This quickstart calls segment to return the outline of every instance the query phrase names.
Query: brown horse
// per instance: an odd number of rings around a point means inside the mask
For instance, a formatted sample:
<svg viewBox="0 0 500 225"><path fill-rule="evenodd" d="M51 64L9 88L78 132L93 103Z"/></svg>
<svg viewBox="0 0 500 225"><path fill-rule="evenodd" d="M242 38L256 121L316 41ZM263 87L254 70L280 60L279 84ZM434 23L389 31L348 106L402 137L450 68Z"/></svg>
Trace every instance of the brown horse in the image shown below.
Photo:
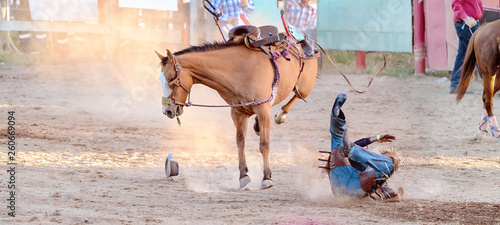
<svg viewBox="0 0 500 225"><path fill-rule="evenodd" d="M483 139L488 132L489 127L493 136L494 137L500 139L500 132L496 118L493 112L493 97L500 89L500 20L485 24L478 29L471 37L466 53L462 70L460 81L458 85L456 99L458 104L463 97L468 87L471 80L473 71L477 62L478 68L482 75L483 83L483 97L482 95L484 109L477 136L478 139Z"/></svg>
<svg viewBox="0 0 500 225"><path fill-rule="evenodd" d="M160 78L163 88L163 113L172 119L182 114L184 106L190 106L188 99L192 85L197 83L205 85L217 91L228 105L242 105L231 109L231 114L236 130L236 139L238 151L240 177L240 189L250 182L244 151L246 131L249 117L256 113L254 129L260 136L260 151L263 157L264 165L264 174L261 189L269 188L273 186L269 164L269 142L271 117L270 113L271 107L285 100L293 90L295 94L291 100L281 108L281 112L275 116L275 123L284 122L284 118L293 103L299 98L306 98L312 90L317 76L317 58L306 59L297 54L301 52L300 47L294 50L290 49L289 61L282 57L276 60L281 75L277 87L275 96L271 101L263 102L271 97L275 74L273 67L267 55L260 51L251 50L241 41L231 41L224 43L215 43L191 47L173 54L167 49L167 56L157 53L162 65ZM276 51L285 49L286 45L281 45ZM260 103L258 104L244 104L246 103Z"/></svg>

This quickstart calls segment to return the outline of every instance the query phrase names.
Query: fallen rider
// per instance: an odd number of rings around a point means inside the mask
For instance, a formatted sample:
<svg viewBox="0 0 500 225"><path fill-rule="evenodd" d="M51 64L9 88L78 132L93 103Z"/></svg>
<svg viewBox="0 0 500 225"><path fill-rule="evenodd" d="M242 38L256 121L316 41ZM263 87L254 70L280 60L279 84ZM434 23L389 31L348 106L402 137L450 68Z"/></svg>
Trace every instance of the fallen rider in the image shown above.
<svg viewBox="0 0 500 225"><path fill-rule="evenodd" d="M400 159L398 155L393 152L387 152L380 154L369 150L365 147L374 142L392 142L396 137L386 134L361 139L353 143L349 141L347 133L346 120L345 116L341 108L347 98L345 93L339 93L332 108L330 124L331 142L331 151L329 159L326 165L333 194L336 196L348 196L358 198L362 198L368 196L385 201L401 201L402 193L397 193L387 186L386 181L399 167Z"/></svg>

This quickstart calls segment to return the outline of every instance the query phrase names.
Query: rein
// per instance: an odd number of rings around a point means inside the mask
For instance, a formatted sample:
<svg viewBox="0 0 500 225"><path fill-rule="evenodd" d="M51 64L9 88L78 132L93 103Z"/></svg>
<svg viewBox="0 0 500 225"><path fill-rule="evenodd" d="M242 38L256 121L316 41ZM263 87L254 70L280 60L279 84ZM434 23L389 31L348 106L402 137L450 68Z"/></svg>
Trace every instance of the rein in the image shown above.
<svg viewBox="0 0 500 225"><path fill-rule="evenodd" d="M219 17L223 14L222 13L216 14L216 10L217 10L212 4L211 2L207 0L203 0L203 5L206 10L211 14L212 14L215 22L217 26L224 41L225 42L226 42L225 38L223 34L223 32L218 22L219 21ZM205 3L206 1L212 9L212 10L207 7Z"/></svg>
<svg viewBox="0 0 500 225"><path fill-rule="evenodd" d="M313 40L314 42L320 49L330 62L340 73L344 78L351 88L356 92L361 94L367 92L372 83L375 77L379 75L381 72L386 66L386 59L384 55L384 64L382 68L376 73L373 75L365 89L363 91L359 91L355 88L353 86L349 80L336 65L328 55L324 49L315 41Z"/></svg>

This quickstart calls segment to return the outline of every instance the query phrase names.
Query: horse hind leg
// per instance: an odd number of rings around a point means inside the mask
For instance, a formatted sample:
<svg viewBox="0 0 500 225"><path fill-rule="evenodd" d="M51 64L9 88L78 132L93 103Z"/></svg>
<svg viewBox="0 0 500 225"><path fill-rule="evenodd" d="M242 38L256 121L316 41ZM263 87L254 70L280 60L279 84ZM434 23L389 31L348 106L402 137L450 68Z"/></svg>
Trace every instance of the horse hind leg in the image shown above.
<svg viewBox="0 0 500 225"><path fill-rule="evenodd" d="M255 122L254 123L253 128L257 136L261 135L260 134L260 130L259 123L257 115L255 118Z"/></svg>
<svg viewBox="0 0 500 225"><path fill-rule="evenodd" d="M286 116L286 115L289 111L291 106L298 98L297 94L295 94L289 102L283 106L279 112L275 114L274 120L276 124L281 124L285 122Z"/></svg>
<svg viewBox="0 0 500 225"><path fill-rule="evenodd" d="M481 118L482 118L480 122L479 123L479 131L477 131L476 135L476 139L477 141L481 141L485 139L486 135L489 131L489 117L485 109L484 108Z"/></svg>
<svg viewBox="0 0 500 225"><path fill-rule="evenodd" d="M493 97L496 92L495 91L495 76L490 76L490 75L486 73L484 74L483 75L483 84L484 88L483 93L483 99L484 107L488 117L488 121L490 129L492 136L498 139L500 139L500 131L497 120L494 114L493 113Z"/></svg>
<svg viewBox="0 0 500 225"><path fill-rule="evenodd" d="M490 128L492 136L498 139L500 139L500 129L498 125L497 119L496 119L495 115L493 115L489 117L489 120Z"/></svg>

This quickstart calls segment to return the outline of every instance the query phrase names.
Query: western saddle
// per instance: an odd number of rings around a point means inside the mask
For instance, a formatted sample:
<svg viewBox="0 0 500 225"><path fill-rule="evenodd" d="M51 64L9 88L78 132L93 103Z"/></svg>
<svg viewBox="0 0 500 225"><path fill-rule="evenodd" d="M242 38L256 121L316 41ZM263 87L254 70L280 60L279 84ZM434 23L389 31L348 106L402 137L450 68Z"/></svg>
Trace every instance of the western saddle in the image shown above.
<svg viewBox="0 0 500 225"><path fill-rule="evenodd" d="M286 34L282 33L278 33L278 27L270 25L258 27L251 25L241 25L233 28L228 32L229 41L234 41L243 38L247 47L254 50L263 50L267 54L272 53L275 47L280 45L286 43L287 39ZM292 36L297 42L292 43L293 45L300 44L303 54L299 54L300 50L295 46L299 52L297 53L305 59L310 58L316 58L319 56L319 52L315 50L313 46L307 41L307 38L303 32L297 29L292 26L288 29L292 31L291 34Z"/></svg>

